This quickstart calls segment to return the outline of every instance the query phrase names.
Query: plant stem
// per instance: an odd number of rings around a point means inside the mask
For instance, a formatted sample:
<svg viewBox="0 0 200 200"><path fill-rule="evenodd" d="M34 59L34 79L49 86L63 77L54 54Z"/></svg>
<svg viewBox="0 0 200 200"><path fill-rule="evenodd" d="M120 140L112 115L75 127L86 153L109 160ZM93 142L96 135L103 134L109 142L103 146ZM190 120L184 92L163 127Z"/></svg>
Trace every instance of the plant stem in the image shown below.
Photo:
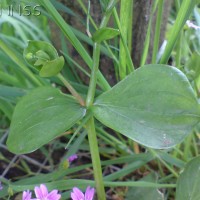
<svg viewBox="0 0 200 200"><path fill-rule="evenodd" d="M153 51L152 56L152 64L156 63L156 61L159 45L160 35L161 25L162 17L163 9L163 5L164 1L162 0L160 0L158 6L157 17L156 21L156 25L154 39Z"/></svg>
<svg viewBox="0 0 200 200"><path fill-rule="evenodd" d="M94 119L92 116L91 119L87 122L86 127L86 129L88 133L88 137L90 148L90 149L92 160L94 175L98 200L106 200L104 186L103 178L101 168L101 164L100 159L98 146L96 132L95 128ZM90 83L87 97L86 102L86 107L89 108L93 104L96 86L97 78L97 74L99 65L100 51L100 44L96 43L94 43L93 54L93 66L91 74Z"/></svg>
<svg viewBox="0 0 200 200"><path fill-rule="evenodd" d="M88 133L88 137L92 161L94 173L95 182L98 199L99 200L106 200L105 192L104 187L103 177L102 174L101 163L99 154L99 150L97 141L97 137L95 128L94 119L92 116L86 124L86 128Z"/></svg>
<svg viewBox="0 0 200 200"><path fill-rule="evenodd" d="M108 41L103 41L104 44L108 51L109 55L114 61L117 65L118 67L119 65L119 63L117 58L109 46L107 42ZM87 10L87 9L83 3L82 0L77 0L83 10L86 15L88 11ZM95 30L99 29L98 28L91 16L89 14L89 19Z"/></svg>
<svg viewBox="0 0 200 200"><path fill-rule="evenodd" d="M181 58L181 54L182 50L181 48L183 40L182 35L183 35L183 31L180 32L180 37L178 39L176 47L176 51L175 62L177 68L180 68ZM177 14L180 8L180 4L179 0L175 0L175 7L177 12Z"/></svg>
<svg viewBox="0 0 200 200"><path fill-rule="evenodd" d="M128 74L134 71L134 67L131 57L129 49L127 45L126 40L122 34L120 34L121 40L124 46L124 48L126 52L127 62L127 74ZM114 7L113 13L116 23L120 31L120 33L122 33L122 29L119 18L117 12L117 11Z"/></svg>
<svg viewBox="0 0 200 200"><path fill-rule="evenodd" d="M98 43L94 43L93 52L93 66L91 74L90 83L90 84L87 97L86 102L86 106L88 107L92 105L94 99L96 86L97 77L97 73L99 66L100 49L100 45Z"/></svg>
<svg viewBox="0 0 200 200"><path fill-rule="evenodd" d="M95 42L93 48L93 62L91 75L89 87L88 93L86 101L86 106L89 107L92 105L94 99L96 86L97 80L97 75L99 72L99 67L100 49L100 44ZM110 0L110 3L109 1L108 6L100 24L99 29L105 27L106 27L107 23L109 19L113 9L117 1L118 0Z"/></svg>
<svg viewBox="0 0 200 200"><path fill-rule="evenodd" d="M88 133L88 137L90 148L90 149L92 160L94 175L98 200L106 200L106 197L104 187L103 177L102 173L101 164L98 145L96 132L95 128L94 119L92 116L91 119L87 122L86 127L86 129ZM97 74L99 73L99 69L100 49L100 44L95 42L93 48L93 59L92 72L91 72L89 88L86 100L86 106L88 109L92 106L94 99L96 87L97 79ZM110 0L109 4L103 17L100 25L99 28L101 28L105 27L109 19L113 9L117 1L118 0Z"/></svg>
<svg viewBox="0 0 200 200"><path fill-rule="evenodd" d="M128 29L130 18L130 9L129 9L131 5L131 1L129 0L121 0L120 11L120 22L121 28L120 32L124 39L127 46L127 37ZM119 48L120 48L119 53L119 63L120 61L119 72L120 80L124 79L126 77L127 73L126 61L127 61L126 55L126 51L124 47L124 45L122 40L120 37L120 41Z"/></svg>
<svg viewBox="0 0 200 200"><path fill-rule="evenodd" d="M174 175L174 177L178 178L179 176L177 172L172 168L174 167L172 167L165 162L157 153L156 150L149 148L148 147L149 151L150 152L151 152L153 156L157 157L164 166Z"/></svg>
<svg viewBox="0 0 200 200"><path fill-rule="evenodd" d="M149 48L151 36L151 31L153 16L155 12L157 7L158 1L154 1L153 6L152 4L151 12L148 24L148 27L145 39L144 46L140 62L140 66L141 66L145 65L148 55Z"/></svg>
<svg viewBox="0 0 200 200"><path fill-rule="evenodd" d="M182 47L183 37L183 33L181 30L180 36L177 41L176 48L176 52L175 61L176 67L180 69L181 65L181 59Z"/></svg>
<svg viewBox="0 0 200 200"><path fill-rule="evenodd" d="M161 64L166 64L170 56L176 42L180 35L180 33L183 27L186 22L186 21L189 17L194 8L197 3L197 0L193 0L187 1L189 0L183 0L180 7L178 14L176 18L176 20L170 33L170 38L168 42L164 52L159 62Z"/></svg>
<svg viewBox="0 0 200 200"><path fill-rule="evenodd" d="M93 63L91 58L84 47L83 46L74 33L71 28L65 21L58 12L49 0L38 0L39 3L42 4L47 11L52 17L53 19L59 27L66 37L74 47L83 59L90 69L92 68L92 63ZM101 88L105 91L110 89L110 86L104 77L99 71L98 74L98 78L100 85Z"/></svg>
<svg viewBox="0 0 200 200"><path fill-rule="evenodd" d="M135 187L150 188L176 188L176 184L164 184L154 183L143 181L130 181L132 182L116 181L118 182L105 181L105 185L111 187L117 187L121 186L128 187Z"/></svg>
<svg viewBox="0 0 200 200"><path fill-rule="evenodd" d="M77 100L80 104L80 105L85 106L85 102L81 96L79 94L72 86L62 75L62 74L59 73L57 76L59 78L62 83L63 81L63 83L70 92Z"/></svg>
<svg viewBox="0 0 200 200"><path fill-rule="evenodd" d="M134 1L131 1L129 7L129 14L130 12L129 20L128 29L127 27L128 31L127 40L127 44L129 51L130 55L131 54L132 48L132 44L133 36L132 38L133 34L133 19L132 21L133 17L133 9Z"/></svg>

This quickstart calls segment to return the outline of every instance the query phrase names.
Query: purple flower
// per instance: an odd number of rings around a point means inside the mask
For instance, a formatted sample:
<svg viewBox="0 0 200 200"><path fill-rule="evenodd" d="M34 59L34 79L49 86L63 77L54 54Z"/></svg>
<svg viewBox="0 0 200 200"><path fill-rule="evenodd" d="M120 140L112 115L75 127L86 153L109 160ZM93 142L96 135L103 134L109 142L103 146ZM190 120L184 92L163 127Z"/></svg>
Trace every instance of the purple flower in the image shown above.
<svg viewBox="0 0 200 200"><path fill-rule="evenodd" d="M49 193L48 194L48 190L47 187L43 184L41 184L40 187L35 187L34 192L35 190L36 200L58 200L62 197L60 196L62 195L58 194L58 190L54 190Z"/></svg>
<svg viewBox="0 0 200 200"><path fill-rule="evenodd" d="M22 200L31 200L32 193L28 190L26 191L24 191L22 196Z"/></svg>
<svg viewBox="0 0 200 200"><path fill-rule="evenodd" d="M90 188L90 186L88 186L86 190L85 195L84 194L81 190L76 187L73 188L73 192L71 192L71 196L72 200L93 200L94 194L95 194L95 190L94 188Z"/></svg>
<svg viewBox="0 0 200 200"><path fill-rule="evenodd" d="M1 181L0 184L0 190L4 189L3 188Z"/></svg>
<svg viewBox="0 0 200 200"><path fill-rule="evenodd" d="M68 156L70 157L67 159L69 163L70 163L77 159L78 158L77 154L73 154L75 155Z"/></svg>

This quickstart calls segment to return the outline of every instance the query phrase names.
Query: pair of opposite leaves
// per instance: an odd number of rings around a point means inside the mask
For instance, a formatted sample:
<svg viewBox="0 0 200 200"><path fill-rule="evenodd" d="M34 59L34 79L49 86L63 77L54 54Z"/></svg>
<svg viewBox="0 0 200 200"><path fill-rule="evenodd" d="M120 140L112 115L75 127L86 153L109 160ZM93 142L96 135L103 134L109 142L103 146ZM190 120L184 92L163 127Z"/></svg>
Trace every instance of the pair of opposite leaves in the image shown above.
<svg viewBox="0 0 200 200"><path fill-rule="evenodd" d="M147 65L138 69L116 85L110 90L97 97L91 109L96 119L97 119L105 125L117 131L131 139L145 146L158 149L169 148L179 143L190 133L194 126L199 122L200 112L198 101L192 88L185 75L180 71L174 67L163 65ZM77 121L82 119L86 113L86 109L78 104L72 96L63 94L57 89L50 87L39 87L23 97L17 105L14 112L9 135L7 143L9 150L15 153L27 153L32 151L47 143L56 137L61 135L65 131L73 126Z"/></svg>

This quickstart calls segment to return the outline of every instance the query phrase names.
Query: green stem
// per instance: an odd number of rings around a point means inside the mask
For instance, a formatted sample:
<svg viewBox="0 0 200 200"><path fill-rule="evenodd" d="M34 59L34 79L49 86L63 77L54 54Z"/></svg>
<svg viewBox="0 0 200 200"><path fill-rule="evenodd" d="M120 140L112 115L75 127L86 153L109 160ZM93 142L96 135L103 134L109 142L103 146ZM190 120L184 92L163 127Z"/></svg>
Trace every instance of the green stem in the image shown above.
<svg viewBox="0 0 200 200"><path fill-rule="evenodd" d="M86 106L88 107L92 105L94 99L96 86L97 77L97 73L99 66L100 50L100 45L98 43L94 43L93 50L93 68L91 73L90 84L87 96L86 102Z"/></svg>
<svg viewBox="0 0 200 200"><path fill-rule="evenodd" d="M193 137L192 139L194 151L194 155L197 156L199 155L198 150L199 152L198 148L199 150L198 145L198 143L196 141L196 136L197 135L193 134L192 133Z"/></svg>
<svg viewBox="0 0 200 200"><path fill-rule="evenodd" d="M176 188L176 184L164 184L154 183L143 181L133 181L129 182L119 181L115 182L105 181L105 185L109 187L118 187L122 186L127 187L135 187L150 188Z"/></svg>
<svg viewBox="0 0 200 200"><path fill-rule="evenodd" d="M193 134L190 134L186 139L184 142L183 158L183 160L187 162L190 158L192 156L191 149L192 140Z"/></svg>
<svg viewBox="0 0 200 200"><path fill-rule="evenodd" d="M158 10L157 14L156 25L154 39L153 51L152 56L152 64L156 63L156 59L158 51L159 45L160 36L161 24L162 18L163 8L163 4L164 2L165 1L161 0L160 1L158 5Z"/></svg>
<svg viewBox="0 0 200 200"><path fill-rule="evenodd" d="M148 27L145 39L144 46L140 62L140 66L143 66L146 62L148 55L149 48L151 36L151 29L152 25L153 15L155 12L157 7L158 1L154 1L154 3L151 9L151 12L148 24Z"/></svg>
<svg viewBox="0 0 200 200"><path fill-rule="evenodd" d="M87 34L91 39L92 36L90 32L90 28L89 23L90 19L89 21L90 17L90 0L88 0L88 9L86 14L87 14L86 26L86 30Z"/></svg>
<svg viewBox="0 0 200 200"><path fill-rule="evenodd" d="M108 55L112 58L117 65L118 67L119 65L119 63L117 58L114 54L106 41L103 41L104 44L107 49L109 54L111 55ZM82 0L77 0L84 12L86 14L88 13L87 9L83 3L82 4ZM96 31L98 28L91 16L89 14L88 18L89 16L89 19L93 26Z"/></svg>
<svg viewBox="0 0 200 200"><path fill-rule="evenodd" d="M100 49L100 44L98 43L94 43L93 50L93 62L91 76L90 81L89 88L86 101L86 106L88 107L92 105L93 103L94 98L95 94L96 85L97 81L97 75L99 72L99 67ZM101 23L99 27L99 29L105 27L106 27L107 24L113 9L117 1L118 0L110 0L109 4L108 5L107 9L102 19Z"/></svg>
<svg viewBox="0 0 200 200"><path fill-rule="evenodd" d="M89 67L91 69L92 69L92 65L93 63L91 58L84 47L83 46L78 39L70 27L61 16L49 0L38 0L39 3L42 4L47 11L47 12L51 14L52 17L61 30L80 55L85 62ZM98 73L98 78L100 85L101 88L105 91L110 89L110 85L109 84L104 77L99 71Z"/></svg>
<svg viewBox="0 0 200 200"><path fill-rule="evenodd" d="M90 148L90 149L92 160L94 175L98 200L106 200L106 196L105 194L103 178L101 164L98 145L96 132L95 128L94 119L92 116L91 119L87 122L86 127L86 129L88 133L88 137ZM94 43L93 50L93 62L91 75L90 80L89 88L86 100L86 107L89 108L93 104L95 93L97 81L97 74L99 73L99 69L100 49L100 44L98 43ZM118 0L110 0L106 11L104 15L99 28L101 28L105 27L109 19L113 9L117 1Z"/></svg>
<svg viewBox="0 0 200 200"><path fill-rule="evenodd" d="M169 165L158 155L156 151L150 148L149 149L149 150L152 154L153 156L157 157L164 166L177 178L179 177L178 173Z"/></svg>
<svg viewBox="0 0 200 200"><path fill-rule="evenodd" d="M129 38L127 38L128 48L131 55L132 48L132 44L133 36L132 38L133 32L133 19L132 21L133 17L133 9L134 1L131 1L129 7L129 11L130 15L129 18L128 31L128 35L127 37Z"/></svg>
<svg viewBox="0 0 200 200"><path fill-rule="evenodd" d="M181 6L178 13L176 20L170 33L170 38L168 42L164 52L159 62L161 64L166 64L171 54L175 44L176 44L176 42L179 37L181 31L183 27L190 15L198 1L197 0L193 0L187 1L189 0L183 0L181 4Z"/></svg>
<svg viewBox="0 0 200 200"><path fill-rule="evenodd" d="M63 83L70 92L77 100L80 104L80 105L85 106L85 102L81 96L79 94L72 86L62 75L62 74L59 73L57 76L59 78L62 83L63 81Z"/></svg>
<svg viewBox="0 0 200 200"><path fill-rule="evenodd" d="M179 68L181 67L181 60L182 48L181 50L183 39L182 35L183 35L182 31L181 30L180 37L178 39L176 47L176 54L175 59L176 67Z"/></svg>
<svg viewBox="0 0 200 200"><path fill-rule="evenodd" d="M181 60L181 54L182 50L181 49L183 38L182 39L183 31L181 31L180 36L178 39L176 47L176 54L175 59L176 67L180 68ZM175 7L177 12L177 14L180 8L180 4L179 0L175 0Z"/></svg>
<svg viewBox="0 0 200 200"><path fill-rule="evenodd" d="M98 199L99 200L106 200L106 198L105 194L103 178L101 164L99 153L99 150L97 140L96 132L95 128L94 119L92 116L87 123L86 126L86 127L88 134L89 146L90 146L92 162L93 166L95 182Z"/></svg>
<svg viewBox="0 0 200 200"><path fill-rule="evenodd" d="M128 73L126 74L128 74L134 71L134 67L131 57L130 52L125 39L123 35L124 34L120 34L121 39L123 43L126 53L127 61L127 69ZM120 31L120 33L122 32L122 28L120 22L116 9L114 7L114 11L113 12L115 20Z"/></svg>
<svg viewBox="0 0 200 200"><path fill-rule="evenodd" d="M84 12L86 15L88 11L86 7L82 1L83 0L77 0L77 1L81 7L81 10L82 8ZM98 28L95 23L92 17L89 15L89 19L96 31Z"/></svg>
<svg viewBox="0 0 200 200"><path fill-rule="evenodd" d="M130 12L129 14L130 8L129 10L130 6L132 0L121 0L120 11L120 24L121 28L120 33L123 37L124 39L125 45L127 45L128 25L128 24L130 20ZM127 62L126 55L126 51L121 37L119 47L119 61L120 65L119 68L119 72L120 80L124 79L126 77L127 73L126 60Z"/></svg>
<svg viewBox="0 0 200 200"><path fill-rule="evenodd" d="M73 134L73 135L70 139L65 147L65 149L67 149L76 136L87 122L90 118L91 118L92 114L88 112L86 116L85 116L76 130Z"/></svg>
<svg viewBox="0 0 200 200"><path fill-rule="evenodd" d="M177 11L178 12L180 8L180 0L175 0L175 7Z"/></svg>

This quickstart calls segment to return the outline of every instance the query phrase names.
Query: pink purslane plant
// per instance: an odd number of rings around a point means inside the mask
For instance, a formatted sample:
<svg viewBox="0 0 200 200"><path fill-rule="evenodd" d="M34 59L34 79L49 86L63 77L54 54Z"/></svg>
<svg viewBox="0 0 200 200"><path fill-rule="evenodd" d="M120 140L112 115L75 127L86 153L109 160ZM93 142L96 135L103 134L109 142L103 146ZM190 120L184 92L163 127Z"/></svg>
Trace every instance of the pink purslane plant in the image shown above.
<svg viewBox="0 0 200 200"><path fill-rule="evenodd" d="M29 193L29 190L23 192L22 200L59 200L62 197L60 196L62 195L58 194L58 190L53 190L49 193L47 188L46 185L42 184L41 183L40 187L38 187L36 186L34 190L35 192L36 198L32 199L31 199L31 195L32 195L30 191Z"/></svg>
<svg viewBox="0 0 200 200"><path fill-rule="evenodd" d="M88 186L86 190L85 195L84 194L81 190L76 187L73 188L73 192L71 192L71 196L72 200L93 200L94 194L95 194L95 190L94 188L90 188L90 186Z"/></svg>
<svg viewBox="0 0 200 200"><path fill-rule="evenodd" d="M61 196L62 195L58 194L58 190L53 190L50 192L48 192L48 190L45 184L41 184L40 187L36 186L34 190L36 198L32 198L32 192L31 192L28 190L23 192L22 196L22 200L60 200ZM86 188L85 195L79 188L75 187L74 186L72 193L71 191L71 196L72 200L93 200L95 192L95 189L89 186Z"/></svg>

